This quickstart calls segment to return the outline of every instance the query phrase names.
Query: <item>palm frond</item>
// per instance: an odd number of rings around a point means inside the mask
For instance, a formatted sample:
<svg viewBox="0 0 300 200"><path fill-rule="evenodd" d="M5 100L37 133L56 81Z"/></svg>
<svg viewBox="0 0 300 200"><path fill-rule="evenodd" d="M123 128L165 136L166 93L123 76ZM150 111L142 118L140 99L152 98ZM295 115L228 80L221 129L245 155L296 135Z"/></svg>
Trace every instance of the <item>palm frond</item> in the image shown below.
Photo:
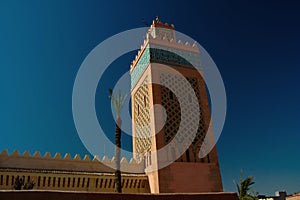
<svg viewBox="0 0 300 200"><path fill-rule="evenodd" d="M249 193L253 191L254 190L250 187L256 182L253 181L254 177L253 176L249 176L243 180L242 174L242 170L240 173L240 178L239 185L236 180L233 180L234 183L238 191L238 195L240 200L251 200L256 198Z"/></svg>
<svg viewBox="0 0 300 200"><path fill-rule="evenodd" d="M117 95L116 97L113 93L113 90L111 89L109 89L109 92L110 96L109 96L112 102L114 108L117 115L118 116L120 115L121 109L122 109L124 104L127 97L127 95L126 93L123 97L122 94L121 90L119 90Z"/></svg>
<svg viewBox="0 0 300 200"><path fill-rule="evenodd" d="M237 184L236 180L233 180L234 183L237 189L238 193L239 197L240 195L240 187L238 183Z"/></svg>

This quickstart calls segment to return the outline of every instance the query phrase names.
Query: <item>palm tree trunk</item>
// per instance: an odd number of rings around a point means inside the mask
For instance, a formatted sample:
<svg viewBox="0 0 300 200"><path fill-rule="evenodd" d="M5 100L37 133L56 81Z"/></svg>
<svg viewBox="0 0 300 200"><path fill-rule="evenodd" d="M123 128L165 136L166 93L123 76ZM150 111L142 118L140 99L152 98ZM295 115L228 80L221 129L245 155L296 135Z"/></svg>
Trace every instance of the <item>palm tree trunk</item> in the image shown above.
<svg viewBox="0 0 300 200"><path fill-rule="evenodd" d="M121 126L122 122L120 116L118 116L116 120L116 126L115 143L116 147L115 148L115 155L116 163L115 180L115 186L116 192L121 193L122 193L121 177L120 164L120 157L121 139Z"/></svg>

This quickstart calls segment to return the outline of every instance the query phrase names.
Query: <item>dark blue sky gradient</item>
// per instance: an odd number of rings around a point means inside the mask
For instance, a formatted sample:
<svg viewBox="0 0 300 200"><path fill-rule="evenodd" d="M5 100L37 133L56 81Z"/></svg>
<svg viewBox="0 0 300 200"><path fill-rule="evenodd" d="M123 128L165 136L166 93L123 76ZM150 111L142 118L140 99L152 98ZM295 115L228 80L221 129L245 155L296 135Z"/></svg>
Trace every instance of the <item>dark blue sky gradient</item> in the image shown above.
<svg viewBox="0 0 300 200"><path fill-rule="evenodd" d="M0 150L7 149L11 152L16 148L22 152L28 149L32 153L38 149L43 154L47 151L84 155L88 153L78 137L72 118L72 89L76 74L83 60L94 47L107 38L122 31L144 26L143 19L150 23L158 14L163 22L173 23L176 29L195 39L208 51L220 70L226 89L228 101L227 119L223 132L217 144L224 187L225 191L236 191L231 180L239 178L239 172L242 168L245 175L255 175L254 190L266 194L272 194L277 190L286 190L289 194L300 190L300 154L299 150L300 132L300 93L300 55L300 4L296 1L241 1L237 0L229 1L135 1L108 1L104 3L100 1L13 1L5 0L0 2L0 88L1 92L0 105L0 119L1 131ZM114 133L114 124L106 105L108 101L104 88L112 87L115 81L129 68L129 64L134 55L129 53L115 62L107 72L108 78L99 83L100 88L96 98L98 115L107 115L105 131ZM123 142L126 149L131 147L127 137Z"/></svg>

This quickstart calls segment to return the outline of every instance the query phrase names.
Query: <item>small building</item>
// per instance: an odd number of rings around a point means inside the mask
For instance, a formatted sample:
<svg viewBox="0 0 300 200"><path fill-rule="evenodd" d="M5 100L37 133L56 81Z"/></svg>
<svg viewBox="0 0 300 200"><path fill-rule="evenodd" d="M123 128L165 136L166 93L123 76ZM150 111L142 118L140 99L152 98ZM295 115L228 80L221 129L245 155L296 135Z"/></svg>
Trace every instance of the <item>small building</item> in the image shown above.
<svg viewBox="0 0 300 200"><path fill-rule="evenodd" d="M293 194L286 197L287 200L300 200L300 192Z"/></svg>
<svg viewBox="0 0 300 200"><path fill-rule="evenodd" d="M285 191L279 191L275 193L275 196L274 196L258 195L258 199L261 200L286 200L286 197L287 195Z"/></svg>

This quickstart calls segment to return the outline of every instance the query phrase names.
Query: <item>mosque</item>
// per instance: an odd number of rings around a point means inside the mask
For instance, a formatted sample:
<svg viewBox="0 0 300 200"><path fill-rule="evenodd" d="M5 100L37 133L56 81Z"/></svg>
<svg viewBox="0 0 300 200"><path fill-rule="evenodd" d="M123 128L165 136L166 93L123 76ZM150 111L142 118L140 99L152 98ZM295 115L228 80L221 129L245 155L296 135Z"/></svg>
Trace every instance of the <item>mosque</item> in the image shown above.
<svg viewBox="0 0 300 200"><path fill-rule="evenodd" d="M135 58L130 66L131 83L133 146L134 157L129 160L121 158L122 184L123 193L151 193L155 194L172 193L222 193L223 189L216 147L200 159L199 155L210 123L210 109L204 81L201 75L197 72L196 68L200 68L199 50L196 44L185 43L176 39L174 26L161 22L157 17L151 25L143 43ZM34 190L66 191L111 193L115 191L114 169L107 167L116 160L106 157L100 158L96 156L92 159L87 155L82 158L78 155L72 158L69 153L63 156L58 153L51 155L48 151L44 156L37 152L32 155L27 151L21 154L16 149L10 156L7 151L3 150L0 155L0 190L12 190L16 177L24 177L25 182L31 180L35 182ZM171 144L173 140L182 141L189 137L190 128L195 124L197 125L196 134L185 148L183 154L180 147ZM197 115L196 121L192 115L188 118L182 117L180 99L175 95L174 90L179 91L180 96L187 96L183 102L193 115ZM195 95L195 99L188 95L185 80L189 83ZM190 105L193 101L198 103L200 113L193 113L193 109ZM180 128L180 123L187 127L177 138L176 133ZM164 106L164 112L152 109L157 104ZM168 144L168 150L162 153L159 150L166 146ZM171 67L174 71L169 71L162 67L164 65ZM165 123L163 127L158 129L163 118ZM172 85L172 90L162 85ZM161 167L161 163L167 163ZM177 73L181 74L182 79ZM148 128L140 128L144 126Z"/></svg>

